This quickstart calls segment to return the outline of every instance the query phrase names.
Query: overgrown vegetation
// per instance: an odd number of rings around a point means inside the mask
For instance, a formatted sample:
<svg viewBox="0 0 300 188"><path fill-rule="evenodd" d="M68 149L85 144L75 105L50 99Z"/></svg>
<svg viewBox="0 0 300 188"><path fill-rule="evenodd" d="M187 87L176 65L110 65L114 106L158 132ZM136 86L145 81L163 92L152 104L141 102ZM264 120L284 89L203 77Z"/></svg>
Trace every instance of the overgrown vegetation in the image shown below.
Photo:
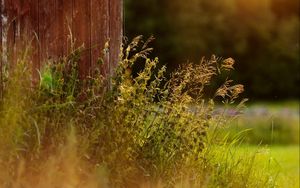
<svg viewBox="0 0 300 188"><path fill-rule="evenodd" d="M220 97L228 105L233 104L243 90L243 85L231 85L232 81L228 80L209 98L204 97L205 92L210 83L224 72L232 70L234 62L231 58L223 60L213 56L209 59L202 59L199 64L186 64L181 67L167 80L165 76L166 67L157 68L158 59L149 59L148 55L152 49L147 47L150 40L143 42L141 37L137 37L129 44L121 48L120 60L114 76L110 78L103 78L95 66L90 76L83 80L79 80L78 67L81 49L75 49L69 56L48 64L41 70L39 86L32 84L31 73L26 54L19 59L14 69L9 70L4 87L4 96L1 101L0 116L0 187L159 187L200 187L271 187L275 185L274 177L267 170L263 171L254 165L255 154L246 156L247 160L232 157L231 148L234 144L215 140L215 134L208 131L227 122L221 113L215 113L214 99ZM129 72L136 62L142 62L143 69L134 77Z"/></svg>

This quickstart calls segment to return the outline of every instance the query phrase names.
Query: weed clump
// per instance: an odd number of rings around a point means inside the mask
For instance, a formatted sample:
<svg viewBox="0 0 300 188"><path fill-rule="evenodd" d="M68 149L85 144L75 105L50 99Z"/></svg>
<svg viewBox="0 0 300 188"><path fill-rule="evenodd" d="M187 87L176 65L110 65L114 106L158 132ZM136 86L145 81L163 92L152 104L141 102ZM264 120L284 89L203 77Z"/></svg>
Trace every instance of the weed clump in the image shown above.
<svg viewBox="0 0 300 188"><path fill-rule="evenodd" d="M150 40L143 42L141 37L136 37L131 43L122 46L119 61L114 75L110 78L102 77L99 68L95 68L87 79L79 79L78 66L81 49L74 50L69 56L50 63L41 70L39 85L33 87L30 81L30 73L23 78L23 74L27 68L26 60L20 60L5 86L4 97L1 102L0 121L0 132L1 136L0 147L0 168L5 170L0 173L0 186L12 186L17 178L19 184L26 187L33 180L39 182L38 186L49 187L53 186L90 187L108 186L117 187L136 187L143 184L163 182L164 186L173 186L183 178L186 178L191 186L204 181L207 175L204 175L203 167L207 166L205 153L210 143L207 134L208 128L220 120L221 115L215 115L214 98L219 97L228 103L232 104L243 91L242 85L231 86L231 81L226 81L210 98L205 95L206 87L224 71L232 71L234 61L230 59L217 59L214 55L209 59L204 58L197 64L186 64L181 67L167 79L165 75L166 67L158 68L159 59L149 59L148 55L152 49L147 47ZM143 68L135 77L130 74L132 67L138 62L143 62ZM38 175L42 171L45 177Z"/></svg>

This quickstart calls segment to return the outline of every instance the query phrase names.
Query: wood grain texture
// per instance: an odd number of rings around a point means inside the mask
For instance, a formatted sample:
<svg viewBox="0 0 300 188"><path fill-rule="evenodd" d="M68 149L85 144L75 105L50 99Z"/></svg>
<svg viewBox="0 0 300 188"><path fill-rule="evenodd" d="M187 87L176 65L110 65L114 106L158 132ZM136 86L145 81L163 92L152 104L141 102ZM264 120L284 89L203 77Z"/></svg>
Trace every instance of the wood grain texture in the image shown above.
<svg viewBox="0 0 300 188"><path fill-rule="evenodd" d="M123 26L123 0L111 0L109 1L110 5L110 15L109 13L110 20L110 24L109 28L110 32L110 55L109 59L110 63L110 75L112 75L115 67L116 67L119 59L120 48L121 42L122 44Z"/></svg>
<svg viewBox="0 0 300 188"><path fill-rule="evenodd" d="M17 19L17 14L16 7L14 7L13 2L13 0L4 0L4 2L5 10L4 10L7 17L6 34L7 39L6 44L7 54L9 64L8 66L12 68L15 65L16 61L16 44L17 26L17 22L16 17Z"/></svg>
<svg viewBox="0 0 300 188"><path fill-rule="evenodd" d="M91 24L90 20L91 16L91 9L90 11L91 5L91 1L89 0L74 0L73 3L73 30L75 38L75 46L76 48L80 47L84 47L82 52L81 57L79 64L79 71L81 78L82 78L86 77L89 73L91 64L91 55L90 51L91 37L90 30L91 32Z"/></svg>
<svg viewBox="0 0 300 188"><path fill-rule="evenodd" d="M108 56L109 58L108 52L106 53L103 51L105 47L105 43L109 40L109 1L105 0L91 0L91 65L92 69L99 67L101 68L101 71L102 75L106 76L108 74L109 70L109 61ZM102 59L104 64L102 65L98 65L97 62L100 58Z"/></svg>
<svg viewBox="0 0 300 188"><path fill-rule="evenodd" d="M39 0L39 38L40 56L40 60L41 60L40 64L41 68L45 62L50 59L56 59L58 54L57 45L58 40L57 37L57 25L56 21L57 16L56 5L56 1L54 0L48 1L50 0Z"/></svg>
<svg viewBox="0 0 300 188"><path fill-rule="evenodd" d="M83 45L84 49L79 63L80 75L83 78L90 74L94 68L100 67L102 75L107 76L111 74L118 60L119 49L122 38L122 27L123 17L122 12L123 0L4 0L4 8L0 8L2 15L8 16L7 27L4 32L7 36L7 40L5 48L8 50L9 66L13 67L20 52L29 44L31 44L31 58L33 74L37 77L37 69L43 68L43 63L51 59L55 60L70 53L73 47L77 48ZM109 53L103 54L104 44L109 41L110 46ZM2 22L0 22L0 35L3 36L4 31ZM97 64L100 56L104 60L104 64L101 66ZM1 37L0 46L0 51L2 48L2 38ZM2 60L0 66L2 66Z"/></svg>
<svg viewBox="0 0 300 188"><path fill-rule="evenodd" d="M21 42L22 42L21 46L24 48L30 48L30 60L33 77L35 82L36 82L39 76L38 71L40 67L39 46L38 42L39 34L38 36L39 26L39 13L38 0L27 0L25 3L24 7L26 10L21 17Z"/></svg>
<svg viewBox="0 0 300 188"><path fill-rule="evenodd" d="M61 31L60 30L62 36L59 38L61 38L62 48L63 53L65 56L71 53L71 47L72 41L74 37L72 34L73 34L73 0L58 0L59 2L59 20Z"/></svg>
<svg viewBox="0 0 300 188"><path fill-rule="evenodd" d="M0 99L4 98L3 97L3 56L2 52L3 54L2 47L3 43L2 42L3 35L2 34L3 27L2 18L3 6L1 0L0 2Z"/></svg>

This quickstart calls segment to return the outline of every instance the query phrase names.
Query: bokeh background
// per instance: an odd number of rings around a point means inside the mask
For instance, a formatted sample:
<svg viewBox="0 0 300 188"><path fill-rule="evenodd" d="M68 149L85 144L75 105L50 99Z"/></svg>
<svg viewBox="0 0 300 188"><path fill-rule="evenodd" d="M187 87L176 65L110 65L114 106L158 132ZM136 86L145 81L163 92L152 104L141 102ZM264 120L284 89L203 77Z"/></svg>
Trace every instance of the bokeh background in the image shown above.
<svg viewBox="0 0 300 188"><path fill-rule="evenodd" d="M241 148L249 147L255 150L261 146L268 146L271 154L279 165L282 173L278 176L279 182L279 187L299 187L299 94L300 82L299 21L299 0L125 0L125 34L129 39L141 34L147 37L153 35L156 39L153 44L154 50L153 56L159 56L161 64L167 64L169 74L179 65L188 61L196 63L204 56L209 58L213 54L224 58L233 57L236 61L235 70L230 77L237 83L242 83L245 87L244 97L249 99L247 107L241 117L237 118L221 129L223 134L235 139L240 134L243 141Z"/></svg>
<svg viewBox="0 0 300 188"><path fill-rule="evenodd" d="M246 87L245 97L249 98L253 101L270 101L297 100L299 95L299 0L184 0L125 0L125 35L131 38L140 34L146 37L153 35L157 39L154 43L154 55L159 57L162 64L167 64L170 72L181 63L189 61L194 62L198 62L202 56L210 57L213 53L220 57L232 57L237 61L236 70L232 76L236 81L245 85Z"/></svg>

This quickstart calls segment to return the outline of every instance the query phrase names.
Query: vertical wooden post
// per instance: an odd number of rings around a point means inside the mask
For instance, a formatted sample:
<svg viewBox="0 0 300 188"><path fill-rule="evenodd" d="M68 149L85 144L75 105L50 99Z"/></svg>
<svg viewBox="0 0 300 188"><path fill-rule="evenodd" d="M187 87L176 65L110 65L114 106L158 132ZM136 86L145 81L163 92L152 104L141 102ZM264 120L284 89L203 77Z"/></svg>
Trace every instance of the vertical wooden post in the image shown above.
<svg viewBox="0 0 300 188"><path fill-rule="evenodd" d="M17 27L17 20L16 22L17 14L15 13L14 15L14 12L17 12L16 10L17 10L15 6L14 8L13 0L5 0L4 3L4 7L7 19L6 27L7 27L5 32L6 36L6 47L5 47L7 51L6 51L8 58L8 62L5 63L8 63L9 61L9 67L13 67L16 60L16 54L15 56L16 50L16 45Z"/></svg>
<svg viewBox="0 0 300 188"><path fill-rule="evenodd" d="M57 58L57 40L56 19L57 15L56 6L56 1L54 0L48 1L50 0L39 0L39 29L38 33L39 37L40 57L41 63L49 59L53 59ZM40 65L40 69L41 67L43 65Z"/></svg>
<svg viewBox="0 0 300 188"><path fill-rule="evenodd" d="M2 1L0 1L0 101L3 97L3 56L2 52L3 54L2 47L3 43L2 42L3 36L2 32L3 28L2 18L3 6Z"/></svg>
<svg viewBox="0 0 300 188"><path fill-rule="evenodd" d="M55 0L56 14L56 18L55 22L57 23L56 26L56 36L55 36L57 40L56 45L57 43L56 51L57 49L57 55L58 57L62 57L65 53L64 52L64 26L65 28L64 21L64 3L67 3L66 0ZM68 34L66 37L66 41L68 36Z"/></svg>
<svg viewBox="0 0 300 188"><path fill-rule="evenodd" d="M109 74L112 75L115 67L116 67L118 62L120 50L120 46L122 42L123 30L123 24L119 24L124 22L123 21L123 0L109 0L110 6L109 10L110 10L109 16L110 18L110 23L109 27L110 35L110 53L109 62L110 67L109 70Z"/></svg>
<svg viewBox="0 0 300 188"><path fill-rule="evenodd" d="M109 73L109 58L108 54L103 54L103 51L105 43L109 41L109 23L110 19L109 14L109 1L105 0L91 0L91 64L91 68L93 68L100 65L96 64L100 56L104 55L103 59L104 63L101 67L101 74L106 77Z"/></svg>
<svg viewBox="0 0 300 188"><path fill-rule="evenodd" d="M1 16L6 15L8 19L6 26L7 28L3 29L2 17L0 22L1 26L0 31L1 41L3 40L4 32L7 37L7 41L0 43L0 50L6 48L10 57L9 66L12 67L20 52L31 42L32 49L30 58L32 63L33 75L37 77L37 69L41 69L43 66L41 62L45 62L49 59L56 59L69 53L71 48L70 33L75 41L75 48L84 45L84 50L79 65L80 76L83 78L90 74L92 69L97 66L96 63L103 54L104 44L109 41L110 47L109 51L104 58L105 63L101 68L101 72L104 76L108 76L112 74L118 60L119 49L122 39L122 27L123 17L122 12L123 0L1 0ZM3 67L2 60L0 66ZM5 47L1 45L5 43Z"/></svg>
<svg viewBox="0 0 300 188"><path fill-rule="evenodd" d="M39 10L39 5L36 0L26 0L24 4L23 11L23 15L20 15L21 22L20 26L22 36L20 36L21 44L22 48L30 48L30 54L32 73L34 78L38 78L38 72L40 59L39 54L38 36L39 20L39 13L38 8ZM17 50L21 50L23 49L19 49Z"/></svg>
<svg viewBox="0 0 300 188"><path fill-rule="evenodd" d="M74 5L73 0L59 0L59 7L61 7L59 12L60 14L59 19L59 23L60 27L62 30L60 40L61 38L62 49L63 55L66 55L70 53L72 40L71 36L73 33L73 9Z"/></svg>
<svg viewBox="0 0 300 188"><path fill-rule="evenodd" d="M90 11L91 5L90 6L91 1L89 0L74 0L73 3L74 3L73 12L73 27L75 39L75 46L79 48L82 44L84 48L83 54L82 52L81 57L79 64L79 69L80 75L83 79L85 77L89 74L89 70L91 66L91 52L90 54L91 42L90 34L91 28L91 21L90 23L91 15L91 9Z"/></svg>

